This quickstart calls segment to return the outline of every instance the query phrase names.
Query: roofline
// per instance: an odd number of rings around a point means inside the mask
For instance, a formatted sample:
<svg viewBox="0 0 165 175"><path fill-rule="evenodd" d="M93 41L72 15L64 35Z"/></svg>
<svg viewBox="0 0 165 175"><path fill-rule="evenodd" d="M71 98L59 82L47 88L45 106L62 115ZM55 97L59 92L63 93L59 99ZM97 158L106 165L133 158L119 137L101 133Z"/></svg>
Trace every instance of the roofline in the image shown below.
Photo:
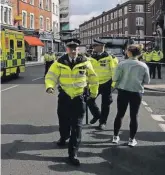
<svg viewBox="0 0 165 175"><path fill-rule="evenodd" d="M133 4L134 3L135 4L137 2L138 3L145 3L145 0L143 0L142 1L144 2L138 2L138 0L137 1L135 2L132 0L128 0L130 1L125 2L122 4L117 4L116 7L113 8L107 11L103 11L103 13L97 16L92 18L92 19L89 20L84 22L85 23L80 24L79 27L84 26L82 25L87 24L93 21L93 19L97 19L96 20L103 16L105 16L105 15L110 13L118 9L127 5L131 3ZM149 1L150 0L146 0L146 2L147 1ZM148 3L150 2L147 2L147 4Z"/></svg>

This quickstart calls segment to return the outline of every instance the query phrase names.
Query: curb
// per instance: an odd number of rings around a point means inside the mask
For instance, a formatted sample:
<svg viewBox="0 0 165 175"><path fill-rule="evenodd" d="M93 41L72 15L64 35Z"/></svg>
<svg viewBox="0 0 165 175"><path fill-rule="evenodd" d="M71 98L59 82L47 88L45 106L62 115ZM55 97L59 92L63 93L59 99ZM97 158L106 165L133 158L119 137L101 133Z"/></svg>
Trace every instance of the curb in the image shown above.
<svg viewBox="0 0 165 175"><path fill-rule="evenodd" d="M158 89L146 88L146 87L143 89L155 92L164 92L165 94L165 89Z"/></svg>
<svg viewBox="0 0 165 175"><path fill-rule="evenodd" d="M37 63L31 64L25 63L25 67L29 67L38 66L44 65L44 63Z"/></svg>

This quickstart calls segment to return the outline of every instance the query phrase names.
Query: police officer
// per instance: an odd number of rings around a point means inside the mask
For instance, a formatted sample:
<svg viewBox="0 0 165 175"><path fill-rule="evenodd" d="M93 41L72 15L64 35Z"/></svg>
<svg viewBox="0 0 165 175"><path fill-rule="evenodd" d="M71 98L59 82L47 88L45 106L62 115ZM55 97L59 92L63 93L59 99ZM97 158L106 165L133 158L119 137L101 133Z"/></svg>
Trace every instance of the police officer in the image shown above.
<svg viewBox="0 0 165 175"><path fill-rule="evenodd" d="M150 78L152 74L152 64L150 63L151 61L151 50L149 49L147 49L147 51L143 53L143 59L146 63L149 69L150 74Z"/></svg>
<svg viewBox="0 0 165 175"><path fill-rule="evenodd" d="M110 109L110 104L111 104L113 100L112 99L111 89L112 77L114 70L114 69L116 66L114 61L112 57L108 53L104 51L105 46L104 44L99 42L100 43L95 42L93 45L94 50L92 55L91 56L90 60L92 64L95 71L99 78L99 94L101 94L102 98L101 110L100 112L99 108L96 103L96 99L92 99L88 100L88 106L93 116L93 118L90 122L90 124L95 124L99 119L99 129L102 130L105 128L109 113Z"/></svg>
<svg viewBox="0 0 165 175"><path fill-rule="evenodd" d="M45 75L46 75L50 67L54 62L56 60L56 56L55 55L52 51L52 49L53 48L49 47L48 52L44 55L45 69Z"/></svg>
<svg viewBox="0 0 165 175"><path fill-rule="evenodd" d="M161 79L161 64L160 63L163 58L163 54L162 51L159 50L159 47L157 47L152 51L151 55L151 59L153 63L154 62L152 66L153 77L151 78L155 79L156 72L156 68L157 68L158 74L158 78Z"/></svg>
<svg viewBox="0 0 165 175"><path fill-rule="evenodd" d="M54 89L57 84L59 85L58 105L58 109L57 111L59 119L60 140L57 142L58 146L64 146L66 143L66 141L69 137L69 144L68 148L69 158L70 163L76 166L80 165L79 161L76 157L81 140L81 136L82 124L83 119L85 110L84 101L84 90L88 83L90 91L90 97L88 97L92 99L97 97L98 92L98 88L99 84L97 75L96 75L90 62L87 58L83 56L78 54L77 48L80 43L80 41L76 39L65 40L66 45L67 53L57 60L50 68L45 78L46 90L47 93L53 93Z"/></svg>
<svg viewBox="0 0 165 175"><path fill-rule="evenodd" d="M119 135L119 131L121 127L123 118L127 109L128 105L130 106L130 137L128 143L128 145L132 147L136 145L137 143L135 137L138 127L138 112L141 104L142 98L142 94L144 91L144 84L148 84L150 80L149 71L149 70L146 64L138 60L137 58L141 53L140 49L141 48L136 45L132 45L128 47L127 52L128 59L124 61L119 63L118 67L116 69L115 74L113 77L113 81L116 82L116 87L118 90L117 105L117 109L118 109L114 124L114 134L112 142L114 143L118 143L120 139Z"/></svg>

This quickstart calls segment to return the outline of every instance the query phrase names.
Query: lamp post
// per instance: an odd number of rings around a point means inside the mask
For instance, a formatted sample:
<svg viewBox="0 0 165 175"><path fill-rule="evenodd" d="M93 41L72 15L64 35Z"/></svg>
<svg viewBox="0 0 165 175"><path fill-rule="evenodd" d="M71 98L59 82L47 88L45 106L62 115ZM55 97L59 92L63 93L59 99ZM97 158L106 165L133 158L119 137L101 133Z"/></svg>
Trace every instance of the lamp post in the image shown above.
<svg viewBox="0 0 165 175"><path fill-rule="evenodd" d="M145 48L146 46L146 42L147 28L147 1L145 0L145 33L144 31L145 35Z"/></svg>

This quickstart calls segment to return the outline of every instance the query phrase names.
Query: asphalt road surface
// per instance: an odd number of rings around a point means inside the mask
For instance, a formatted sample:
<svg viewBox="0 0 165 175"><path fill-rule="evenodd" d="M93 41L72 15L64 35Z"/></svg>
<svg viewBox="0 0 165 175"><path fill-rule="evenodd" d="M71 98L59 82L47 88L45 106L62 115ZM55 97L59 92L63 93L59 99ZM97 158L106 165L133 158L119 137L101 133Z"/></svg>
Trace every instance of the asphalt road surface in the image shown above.
<svg viewBox="0 0 165 175"><path fill-rule="evenodd" d="M139 128L137 136L138 144L135 148L128 148L127 143L129 136L129 114L128 110L123 122L121 133L121 141L117 147L111 143L113 132L113 124L116 113L116 94L113 94L114 101L111 107L107 127L105 131L100 131L96 130L95 126L85 125L85 117L84 120L84 124L82 141L79 153L80 160L82 164L77 168L71 166L66 163L67 152L67 148L60 149L56 146L56 142L59 138L58 125L58 120L56 111L57 107L57 95L49 95L45 93L43 74L44 70L43 66L36 66L32 67L28 67L26 73L22 74L20 78L15 80L10 80L3 82L1 87L2 123L1 127L2 137L2 151L1 155L2 163L2 174L5 175L161 175L165 174L165 95L158 96L155 94L146 94L143 99L143 104L140 111L139 118ZM100 104L100 99L98 99L98 104Z"/></svg>

